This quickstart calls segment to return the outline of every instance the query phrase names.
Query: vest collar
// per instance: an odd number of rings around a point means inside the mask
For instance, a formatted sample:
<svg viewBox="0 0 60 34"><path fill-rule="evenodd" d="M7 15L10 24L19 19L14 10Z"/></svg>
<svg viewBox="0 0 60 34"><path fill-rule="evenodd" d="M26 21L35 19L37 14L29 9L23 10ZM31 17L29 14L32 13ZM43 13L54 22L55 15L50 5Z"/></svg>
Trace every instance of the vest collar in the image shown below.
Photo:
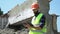
<svg viewBox="0 0 60 34"><path fill-rule="evenodd" d="M35 17L37 17L40 12L36 12L38 13L35 13Z"/></svg>

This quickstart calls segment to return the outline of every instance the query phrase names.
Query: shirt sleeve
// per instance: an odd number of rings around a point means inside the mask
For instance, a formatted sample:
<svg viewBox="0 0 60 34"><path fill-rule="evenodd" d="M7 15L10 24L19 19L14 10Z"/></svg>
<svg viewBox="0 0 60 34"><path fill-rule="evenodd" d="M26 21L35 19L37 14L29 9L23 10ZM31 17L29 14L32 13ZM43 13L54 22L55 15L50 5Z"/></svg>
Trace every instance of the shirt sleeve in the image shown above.
<svg viewBox="0 0 60 34"><path fill-rule="evenodd" d="M40 27L43 28L45 24L45 17L44 14L40 22Z"/></svg>

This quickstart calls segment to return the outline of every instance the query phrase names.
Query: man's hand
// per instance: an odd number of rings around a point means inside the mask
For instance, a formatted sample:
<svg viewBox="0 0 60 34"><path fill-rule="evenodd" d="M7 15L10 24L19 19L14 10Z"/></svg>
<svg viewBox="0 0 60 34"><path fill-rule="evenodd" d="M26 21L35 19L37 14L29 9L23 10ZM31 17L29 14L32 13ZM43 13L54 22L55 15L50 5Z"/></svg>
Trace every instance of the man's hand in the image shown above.
<svg viewBox="0 0 60 34"><path fill-rule="evenodd" d="M32 28L38 29L36 30L41 30L41 27L37 27L31 26L27 23L26 23L23 25L29 29Z"/></svg>
<svg viewBox="0 0 60 34"><path fill-rule="evenodd" d="M27 23L23 24L23 25L29 29L31 26Z"/></svg>

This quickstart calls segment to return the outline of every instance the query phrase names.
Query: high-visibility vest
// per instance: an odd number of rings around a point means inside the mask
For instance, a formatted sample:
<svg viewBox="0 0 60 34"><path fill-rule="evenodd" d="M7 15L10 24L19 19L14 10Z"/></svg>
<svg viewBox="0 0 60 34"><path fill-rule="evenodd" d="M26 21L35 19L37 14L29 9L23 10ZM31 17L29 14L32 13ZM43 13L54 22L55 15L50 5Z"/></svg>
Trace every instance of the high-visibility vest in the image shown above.
<svg viewBox="0 0 60 34"><path fill-rule="evenodd" d="M45 26L40 30L36 30L35 28L30 28L29 34L42 34L47 32L46 24L45 22ZM36 19L32 21L32 24L40 24L41 19L43 15L41 12L36 18Z"/></svg>

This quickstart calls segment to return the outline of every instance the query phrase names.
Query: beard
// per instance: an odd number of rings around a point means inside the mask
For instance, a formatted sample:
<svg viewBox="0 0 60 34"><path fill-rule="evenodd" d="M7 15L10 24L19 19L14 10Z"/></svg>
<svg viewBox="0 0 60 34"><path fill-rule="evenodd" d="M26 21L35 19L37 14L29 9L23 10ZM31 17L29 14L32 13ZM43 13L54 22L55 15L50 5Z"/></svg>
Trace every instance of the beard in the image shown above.
<svg viewBox="0 0 60 34"><path fill-rule="evenodd" d="M37 14L38 12L39 11L35 11L34 14Z"/></svg>

